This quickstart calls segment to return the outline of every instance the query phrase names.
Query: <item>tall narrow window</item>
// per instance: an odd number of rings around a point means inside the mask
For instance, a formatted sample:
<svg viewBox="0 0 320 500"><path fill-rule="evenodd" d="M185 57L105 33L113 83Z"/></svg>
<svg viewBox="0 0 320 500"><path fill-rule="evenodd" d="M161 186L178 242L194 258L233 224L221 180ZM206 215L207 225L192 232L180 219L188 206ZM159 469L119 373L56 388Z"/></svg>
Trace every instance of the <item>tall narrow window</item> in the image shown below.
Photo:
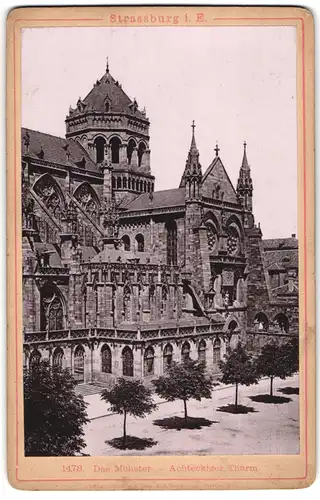
<svg viewBox="0 0 320 500"><path fill-rule="evenodd" d="M128 285L124 287L123 296L123 307L124 321L131 321L131 300L132 296L130 287Z"/></svg>
<svg viewBox="0 0 320 500"><path fill-rule="evenodd" d="M167 344L164 349L163 354L163 369L164 373L166 373L172 364L173 358L173 348L171 344Z"/></svg>
<svg viewBox="0 0 320 500"><path fill-rule="evenodd" d="M108 345L104 344L101 349L101 372L106 373L112 373L112 356L111 351Z"/></svg>
<svg viewBox="0 0 320 500"><path fill-rule="evenodd" d="M101 163L104 161L105 155L105 146L106 142L104 138L103 137L99 137L95 139L94 143L96 150L96 163Z"/></svg>
<svg viewBox="0 0 320 500"><path fill-rule="evenodd" d="M125 376L130 376L132 377L134 373L133 364L133 354L131 349L127 346L123 349L122 354L123 374Z"/></svg>
<svg viewBox="0 0 320 500"><path fill-rule="evenodd" d="M140 143L139 145L138 152L138 166L140 167L142 163L142 159L146 149L146 147L144 143Z"/></svg>
<svg viewBox="0 0 320 500"><path fill-rule="evenodd" d="M184 362L190 359L190 346L189 342L186 341L182 346L181 355L182 361Z"/></svg>
<svg viewBox="0 0 320 500"><path fill-rule="evenodd" d="M120 159L120 148L121 142L119 138L117 137L113 137L110 142L111 148L111 162L115 164L118 164Z"/></svg>
<svg viewBox="0 0 320 500"><path fill-rule="evenodd" d="M63 351L61 347L57 347L59 348L56 348L53 354L53 366L57 366L62 367L63 353Z"/></svg>
<svg viewBox="0 0 320 500"><path fill-rule="evenodd" d="M147 348L144 355L144 372L145 376L152 375L154 374L154 350L151 346Z"/></svg>
<svg viewBox="0 0 320 500"><path fill-rule="evenodd" d="M128 164L131 165L132 160L132 156L135 150L136 146L135 140L131 139L130 140L127 147L127 152Z"/></svg>
<svg viewBox="0 0 320 500"><path fill-rule="evenodd" d="M221 358L221 340L218 338L216 338L213 345L213 365L219 366L218 365L218 364Z"/></svg>
<svg viewBox="0 0 320 500"><path fill-rule="evenodd" d="M138 234L136 237L136 248L138 252L144 252L144 238L142 234Z"/></svg>
<svg viewBox="0 0 320 500"><path fill-rule="evenodd" d="M130 239L128 235L125 235L121 238L123 246L125 251L130 251Z"/></svg>
<svg viewBox="0 0 320 500"><path fill-rule="evenodd" d="M206 344L205 340L202 339L199 344L198 349L198 358L199 362L205 363L206 361Z"/></svg>
<svg viewBox="0 0 320 500"><path fill-rule="evenodd" d="M74 354L74 377L77 383L81 383L84 382L84 351L83 347L80 345L76 347Z"/></svg>
<svg viewBox="0 0 320 500"><path fill-rule="evenodd" d="M50 286L46 286L41 289L41 316L40 327L41 331L48 330L63 330L63 307L61 298L57 290L53 287Z"/></svg>
<svg viewBox="0 0 320 500"><path fill-rule="evenodd" d="M177 265L177 226L175 221L171 220L166 223L167 241L167 264L170 265Z"/></svg>

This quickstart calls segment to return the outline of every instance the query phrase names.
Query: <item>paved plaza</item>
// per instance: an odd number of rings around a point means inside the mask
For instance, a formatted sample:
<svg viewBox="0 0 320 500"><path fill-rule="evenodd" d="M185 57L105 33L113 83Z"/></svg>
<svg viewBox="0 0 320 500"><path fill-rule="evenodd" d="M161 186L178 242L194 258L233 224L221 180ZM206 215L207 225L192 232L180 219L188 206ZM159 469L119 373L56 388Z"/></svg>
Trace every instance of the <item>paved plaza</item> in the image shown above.
<svg viewBox="0 0 320 500"><path fill-rule="evenodd" d="M179 428L180 417L183 417L183 401L165 402L155 398L159 404L158 409L144 419L127 418L127 434L136 438L140 449L129 449L123 450L116 448L109 443L113 439L122 436L123 416L109 413L107 404L101 401L98 393L84 398L89 403L88 412L91 422L85 427L85 437L87 446L84 452L92 456L143 455L183 455L188 454L199 455L248 454L299 454L299 414L298 375L284 380L276 379L274 383L274 395L278 396L278 403L264 402L262 395L269 393L269 380L261 380L258 385L247 387L241 386L239 390L239 403L246 413L236 414L218 410L234 403L235 388L220 386L213 391L211 400L196 401L191 399L188 404L188 413L194 428Z"/></svg>

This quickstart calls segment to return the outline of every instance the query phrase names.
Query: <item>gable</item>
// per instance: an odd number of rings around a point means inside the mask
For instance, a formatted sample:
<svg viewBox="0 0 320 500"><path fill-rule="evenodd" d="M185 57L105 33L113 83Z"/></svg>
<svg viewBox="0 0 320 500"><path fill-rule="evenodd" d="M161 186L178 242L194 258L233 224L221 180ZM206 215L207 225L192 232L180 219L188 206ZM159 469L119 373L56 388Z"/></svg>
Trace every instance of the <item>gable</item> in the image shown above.
<svg viewBox="0 0 320 500"><path fill-rule="evenodd" d="M204 197L213 198L213 192L216 191L217 186L220 186L219 193L224 192L223 200L234 203L238 203L237 195L226 171L219 157L216 157L208 168L206 172L203 177L202 184L202 193Z"/></svg>

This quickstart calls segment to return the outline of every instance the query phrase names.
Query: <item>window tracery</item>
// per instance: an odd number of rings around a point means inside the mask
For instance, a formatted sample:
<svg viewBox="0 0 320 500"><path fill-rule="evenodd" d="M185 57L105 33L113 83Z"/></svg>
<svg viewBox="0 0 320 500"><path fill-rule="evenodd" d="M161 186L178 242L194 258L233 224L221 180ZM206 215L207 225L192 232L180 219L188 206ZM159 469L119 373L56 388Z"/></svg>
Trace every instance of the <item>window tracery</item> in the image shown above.
<svg viewBox="0 0 320 500"><path fill-rule="evenodd" d="M99 220L98 219L99 211L99 207L98 198L95 192L91 186L86 183L84 183L78 187L73 195L83 208L86 213L95 221Z"/></svg>
<svg viewBox="0 0 320 500"><path fill-rule="evenodd" d="M33 189L38 196L42 202L50 212L56 219L60 221L61 216L64 209L65 203L62 195L56 181L49 175L44 175L36 182Z"/></svg>

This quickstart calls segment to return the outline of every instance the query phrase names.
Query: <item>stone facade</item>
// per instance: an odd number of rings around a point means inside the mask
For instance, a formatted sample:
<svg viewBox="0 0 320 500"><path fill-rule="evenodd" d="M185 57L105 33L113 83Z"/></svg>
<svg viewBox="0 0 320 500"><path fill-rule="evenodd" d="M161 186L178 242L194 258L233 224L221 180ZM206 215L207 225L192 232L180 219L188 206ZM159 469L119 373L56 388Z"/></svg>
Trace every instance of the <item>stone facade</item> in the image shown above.
<svg viewBox="0 0 320 500"><path fill-rule="evenodd" d="M179 361L188 357L205 360L208 371L218 373L218 361L240 338L254 349L271 336L282 339L298 334L298 243L294 236L280 240L263 240L261 228L255 225L253 211L253 185L245 146L236 190L232 185L216 147L214 160L203 174L193 123L190 147L179 188L156 192L150 166L149 122L145 111L140 111L136 101L130 100L106 67L106 72L84 100L79 99L75 108L70 108L66 121L66 139L23 128L22 135L23 309L25 366L44 358L70 368L78 382L110 384L118 375L141 377L147 381L164 372L173 360Z"/></svg>

